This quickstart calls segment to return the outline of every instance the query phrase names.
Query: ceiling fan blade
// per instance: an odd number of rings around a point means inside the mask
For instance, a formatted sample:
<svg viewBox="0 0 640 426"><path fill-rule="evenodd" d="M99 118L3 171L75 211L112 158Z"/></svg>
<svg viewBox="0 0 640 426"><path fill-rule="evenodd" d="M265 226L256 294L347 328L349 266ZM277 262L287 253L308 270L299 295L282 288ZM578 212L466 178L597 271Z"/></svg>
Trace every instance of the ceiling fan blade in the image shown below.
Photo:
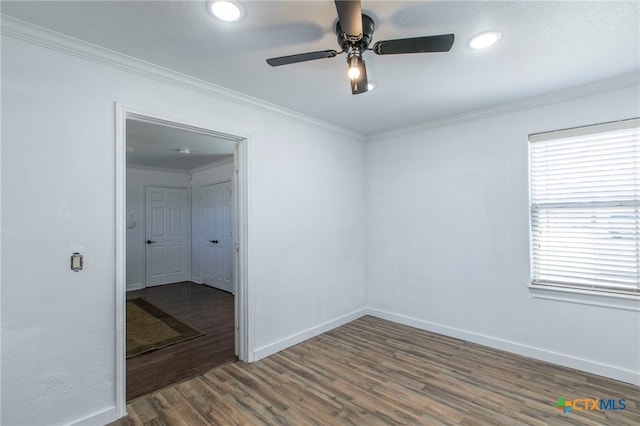
<svg viewBox="0 0 640 426"><path fill-rule="evenodd" d="M441 52L448 52L452 47L454 40L454 34L439 35L401 39L381 41L375 43L372 49L374 53L380 55L397 54L418 53Z"/></svg>
<svg viewBox="0 0 640 426"><path fill-rule="evenodd" d="M266 62L273 67L314 60L334 57L339 53L334 50L326 50L324 51L318 51L286 56L267 59Z"/></svg>
<svg viewBox="0 0 640 426"><path fill-rule="evenodd" d="M341 29L349 37L358 40L362 37L363 32L362 27L362 21L361 2L360 0L352 1L347 1L335 0L335 2Z"/></svg>
<svg viewBox="0 0 640 426"><path fill-rule="evenodd" d="M368 92L368 81L366 72L366 68L364 60L361 60L358 66L360 73L359 77L356 79L350 80L351 89L352 91L352 95Z"/></svg>

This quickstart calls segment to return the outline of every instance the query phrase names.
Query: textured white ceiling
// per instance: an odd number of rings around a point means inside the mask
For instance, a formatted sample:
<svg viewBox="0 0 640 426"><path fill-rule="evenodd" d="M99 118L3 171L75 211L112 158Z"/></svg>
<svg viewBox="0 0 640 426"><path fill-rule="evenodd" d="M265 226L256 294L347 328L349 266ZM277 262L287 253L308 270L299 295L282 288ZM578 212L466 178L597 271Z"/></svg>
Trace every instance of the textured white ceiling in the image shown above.
<svg viewBox="0 0 640 426"><path fill-rule="evenodd" d="M206 134L143 121L128 119L126 123L127 165L134 166L175 169L185 171L191 171L213 163L232 158L234 151L234 142L230 140L216 137ZM186 155L180 153L178 149L189 149L190 153Z"/></svg>
<svg viewBox="0 0 640 426"><path fill-rule="evenodd" d="M333 1L244 1L245 18L234 24L218 21L207 13L204 1L136 1L28 1L14 2L4 0L1 13L80 39L184 73L251 96L324 120L365 135L370 135L461 113L639 72L640 56L640 1L548 1L363 1L363 10L373 16L377 26L373 41L455 32L456 40L450 53L377 56L370 52L365 53L369 78L378 84L375 91L355 96L350 94L344 56L274 68L265 63L265 58L328 49L339 50L333 29L337 16ZM498 30L504 34L500 43L484 51L473 51L466 45L472 35L486 30Z"/></svg>

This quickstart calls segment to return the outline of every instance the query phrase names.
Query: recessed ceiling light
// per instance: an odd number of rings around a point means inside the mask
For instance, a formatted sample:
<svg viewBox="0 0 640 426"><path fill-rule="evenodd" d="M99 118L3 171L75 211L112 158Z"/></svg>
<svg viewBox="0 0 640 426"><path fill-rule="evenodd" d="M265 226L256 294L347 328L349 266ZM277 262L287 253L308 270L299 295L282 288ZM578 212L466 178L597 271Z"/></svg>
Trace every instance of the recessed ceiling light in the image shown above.
<svg viewBox="0 0 640 426"><path fill-rule="evenodd" d="M221 0L213 1L215 0L210 0L207 5L210 12L219 19L229 22L237 21L243 17L243 9L241 5L238 1Z"/></svg>
<svg viewBox="0 0 640 426"><path fill-rule="evenodd" d="M370 91L371 91L375 89L376 87L376 83L374 82L369 81L367 87L369 92Z"/></svg>
<svg viewBox="0 0 640 426"><path fill-rule="evenodd" d="M482 49L487 48L494 45L499 41L501 37L501 33L496 31L489 31L478 34L471 38L468 44L470 48L477 49Z"/></svg>

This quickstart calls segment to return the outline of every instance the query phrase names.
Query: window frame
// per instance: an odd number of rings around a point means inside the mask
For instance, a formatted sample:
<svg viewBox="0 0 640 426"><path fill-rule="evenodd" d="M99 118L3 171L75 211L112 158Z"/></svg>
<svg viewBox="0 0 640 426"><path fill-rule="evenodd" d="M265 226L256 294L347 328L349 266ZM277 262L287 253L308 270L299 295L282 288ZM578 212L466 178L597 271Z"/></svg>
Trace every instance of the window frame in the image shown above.
<svg viewBox="0 0 640 426"><path fill-rule="evenodd" d="M547 282L535 279L534 263L536 254L534 228L534 214L536 206L545 205L547 209L554 209L547 203L534 203L533 197L532 154L532 147L534 143L598 134L616 130L635 129L640 128L640 118L632 118L611 122L577 127L553 131L530 134L528 140L528 160L529 220L530 270L528 287L533 297L537 298L616 308L636 311L640 311L640 285L636 280L636 289L629 291L576 283L567 283ZM638 230L640 202L640 194L635 193L632 205L635 206L636 224L635 242L636 246L636 277L640 274L639 270L640 237ZM578 207L594 208L594 202L582 202L572 204ZM560 202L555 208L563 208L559 205L565 204L565 208L569 201Z"/></svg>

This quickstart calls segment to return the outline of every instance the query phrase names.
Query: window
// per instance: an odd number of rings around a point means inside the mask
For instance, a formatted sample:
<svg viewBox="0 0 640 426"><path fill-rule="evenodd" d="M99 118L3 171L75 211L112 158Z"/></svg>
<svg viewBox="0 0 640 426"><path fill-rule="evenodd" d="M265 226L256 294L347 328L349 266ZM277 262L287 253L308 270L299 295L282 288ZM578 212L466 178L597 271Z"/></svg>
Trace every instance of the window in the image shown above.
<svg viewBox="0 0 640 426"><path fill-rule="evenodd" d="M639 220L640 198L640 119L631 119L622 121L531 135L529 139L530 158L531 256L532 287L585 289L611 294L618 293L640 295L640 229Z"/></svg>

